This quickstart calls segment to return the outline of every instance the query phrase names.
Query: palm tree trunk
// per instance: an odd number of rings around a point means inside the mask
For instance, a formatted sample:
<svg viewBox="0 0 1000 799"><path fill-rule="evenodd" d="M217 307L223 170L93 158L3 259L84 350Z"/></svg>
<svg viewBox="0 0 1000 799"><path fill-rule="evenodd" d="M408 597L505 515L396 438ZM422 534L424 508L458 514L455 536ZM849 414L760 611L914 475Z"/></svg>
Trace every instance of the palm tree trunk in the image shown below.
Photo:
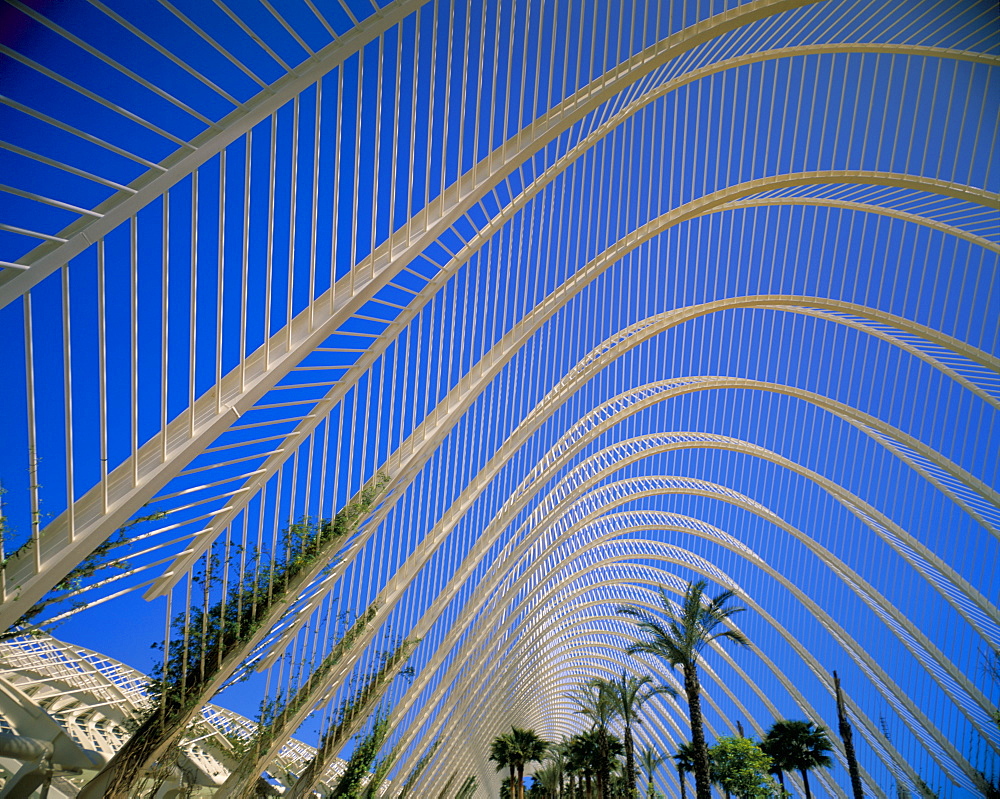
<svg viewBox="0 0 1000 799"><path fill-rule="evenodd" d="M626 718L624 730L624 742L626 758L626 773L627 785L630 799L638 796L637 783L637 777L634 754L634 743L630 721Z"/></svg>
<svg viewBox="0 0 1000 799"><path fill-rule="evenodd" d="M514 763L512 760L509 764L510 775L509 782L509 793L511 799L520 799L515 786L516 768Z"/></svg>
<svg viewBox="0 0 1000 799"><path fill-rule="evenodd" d="M711 779L708 752L704 736L702 714L700 704L700 687L697 674L696 665L693 660L683 664L685 694L688 700L692 742L694 753L694 768L697 799L711 799Z"/></svg>
<svg viewBox="0 0 1000 799"><path fill-rule="evenodd" d="M847 718L839 678L835 669L832 673L834 681L837 705L839 732L843 742L845 755L848 762L848 767L854 799L863 799L864 795L859 769L853 743L853 735L851 726Z"/></svg>
<svg viewBox="0 0 1000 799"><path fill-rule="evenodd" d="M804 785L805 793L805 799L811 799L811 793L808 778L808 771L805 769L800 769L800 773L802 777Z"/></svg>
<svg viewBox="0 0 1000 799"><path fill-rule="evenodd" d="M686 799L685 770L678 764L677 768L680 785L681 795L681 799ZM652 797L652 782L650 782L650 797Z"/></svg>
<svg viewBox="0 0 1000 799"><path fill-rule="evenodd" d="M606 727L599 727L600 733L600 760L597 775L599 799L607 799L607 793L610 780L610 767L609 744L608 733Z"/></svg>
<svg viewBox="0 0 1000 799"><path fill-rule="evenodd" d="M524 799L524 786L523 782L524 764L520 762L517 767L518 774L517 789L517 793L518 799Z"/></svg>
<svg viewBox="0 0 1000 799"><path fill-rule="evenodd" d="M785 787L783 771L778 769L777 773L778 779L782 790L782 794L786 790Z"/></svg>

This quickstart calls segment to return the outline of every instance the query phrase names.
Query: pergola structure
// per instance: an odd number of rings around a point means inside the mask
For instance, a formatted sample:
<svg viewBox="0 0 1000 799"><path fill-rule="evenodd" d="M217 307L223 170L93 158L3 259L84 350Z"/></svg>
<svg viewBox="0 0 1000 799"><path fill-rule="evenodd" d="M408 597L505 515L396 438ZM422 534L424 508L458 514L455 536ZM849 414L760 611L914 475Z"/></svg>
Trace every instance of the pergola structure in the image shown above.
<svg viewBox="0 0 1000 799"><path fill-rule="evenodd" d="M185 725L220 705L281 725L242 767L256 781L296 738L329 744L314 767L268 771L274 789L305 797L379 706L389 715L387 795L452 796L472 776L481 795L496 795L500 778L488 757L489 741L515 724L555 741L585 726L567 695L590 677L631 673L678 685L669 665L624 654L637 629L615 610L624 603L656 610L699 578L735 593L749 649L709 649L701 671L709 738L744 729L759 738L777 718L804 718L837 730L832 670L843 682L866 795L978 796L1000 777L1000 609L1000 172L998 164L1000 16L991 0L149 0L5 0L0 12L0 321L2 333L2 623L12 651L32 651L31 634L53 629L72 645L144 668L190 697ZM638 744L669 756L689 735L685 702L661 696L647 704ZM837 735L836 766L816 776L823 794L850 795ZM3 656L1 683L23 684L26 665ZM675 770L664 767L655 782L668 796L680 795ZM240 795L231 759L216 795ZM0 720L20 734L5 693ZM196 757L199 737L189 727L182 750Z"/></svg>

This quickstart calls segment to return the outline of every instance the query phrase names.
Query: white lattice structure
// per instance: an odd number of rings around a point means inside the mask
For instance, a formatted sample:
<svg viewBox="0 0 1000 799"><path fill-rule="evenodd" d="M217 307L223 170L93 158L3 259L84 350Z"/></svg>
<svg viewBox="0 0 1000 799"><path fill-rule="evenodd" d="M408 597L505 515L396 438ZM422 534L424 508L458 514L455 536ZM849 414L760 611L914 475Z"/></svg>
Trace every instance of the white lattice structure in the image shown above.
<svg viewBox="0 0 1000 799"><path fill-rule="evenodd" d="M291 595L252 619L253 632L209 666L197 724L240 726L256 709L233 686L248 677L262 707L310 687L264 760L307 760L292 735L315 743L359 682L403 638L420 640L385 690L391 780L424 797L476 775L480 796L500 786L487 744L514 723L554 739L581 729L567 694L591 676L652 673L673 680L665 665L623 654L635 630L613 608L627 602L657 608L657 586L681 595L691 579L734 589L748 651L711 650L704 661L706 723L711 738L738 723L760 736L777 717L806 718L836 729L831 670L844 680L867 795L976 796L1000 776L999 686L989 673L1000 644L1000 20L990 0L6 0L0 17L0 331L4 342L2 625L65 623L66 654L84 677L92 665L204 637L201 608L227 608L290 554L286 531L305 519L332 519L381 477L387 482L363 523L310 564ZM661 697L649 705L640 743L669 755L688 735L685 704ZM95 684L75 682L114 725L135 713L137 690L95 665ZM115 748L81 702L56 709L74 740L105 753ZM348 652L313 681L349 621L373 607L375 616ZM821 781L829 796L850 791L841 751ZM659 790L678 795L676 774L663 771Z"/></svg>
<svg viewBox="0 0 1000 799"><path fill-rule="evenodd" d="M59 733L68 740L57 739L57 754L54 763L77 767L77 773L68 772L49 790L62 790L66 796L75 796L80 787L88 782L124 743L149 703L146 676L101 654L45 636L0 644L0 689L4 702L0 717L3 730L48 740ZM244 716L213 705L206 705L182 744L179 763L184 785L198 795L213 795L231 771L233 742L251 736L256 726ZM296 775L315 754L316 749L291 738L266 771L277 786L289 782L289 774ZM343 770L343 761L333 761L321 784L334 785ZM11 776L21 764L9 758L0 758L0 763ZM147 789L156 781L150 778Z"/></svg>

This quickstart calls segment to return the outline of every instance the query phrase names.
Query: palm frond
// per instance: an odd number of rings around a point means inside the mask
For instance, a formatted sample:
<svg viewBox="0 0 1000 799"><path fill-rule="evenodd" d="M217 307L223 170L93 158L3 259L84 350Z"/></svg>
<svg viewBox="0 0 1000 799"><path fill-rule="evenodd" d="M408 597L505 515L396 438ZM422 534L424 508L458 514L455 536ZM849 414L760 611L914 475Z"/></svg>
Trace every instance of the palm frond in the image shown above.
<svg viewBox="0 0 1000 799"><path fill-rule="evenodd" d="M741 646L748 647L750 646L750 641L742 632L732 629L726 629L715 634L708 638L709 641L724 638L731 640L732 642Z"/></svg>

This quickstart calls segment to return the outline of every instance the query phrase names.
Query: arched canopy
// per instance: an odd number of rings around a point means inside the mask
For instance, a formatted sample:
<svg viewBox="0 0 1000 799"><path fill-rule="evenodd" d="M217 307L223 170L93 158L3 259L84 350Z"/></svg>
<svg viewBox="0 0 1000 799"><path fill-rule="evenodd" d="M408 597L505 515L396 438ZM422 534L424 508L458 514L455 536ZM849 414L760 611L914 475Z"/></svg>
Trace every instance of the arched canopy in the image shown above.
<svg viewBox="0 0 1000 799"><path fill-rule="evenodd" d="M413 649L380 689L392 725L383 752L395 752L388 777L418 794L475 776L482 796L499 789L488 743L515 724L553 740L583 728L566 694L589 677L626 672L672 680L671 668L624 654L636 631L613 612L624 601L656 609L658 584L674 597L696 578L735 591L751 650L709 649L703 658L706 722L711 738L743 724L760 736L777 718L804 718L837 729L830 671L840 673L867 791L878 797L932 789L943 797L966 797L1000 777L998 556L1000 543L1000 181L998 170L1000 23L993 2L942 0L292 0L231 3L9 0L0 11L0 330L4 342L0 468L0 627L12 634L39 628L147 672L204 641L211 610L240 632L235 646L191 666L203 679L192 713L225 706L249 716L282 706L282 732L252 762L285 764L290 735L316 744L402 639ZM666 755L689 734L684 701L650 702L640 739ZM268 778L303 795L308 769L295 758ZM837 764L819 779L832 796L850 790L838 741ZM358 518L320 546L309 536L361 509ZM273 588L295 557L297 570L286 595ZM140 693L92 699L138 707ZM656 783L677 792L676 774L665 769ZM366 731L367 712L340 731Z"/></svg>

